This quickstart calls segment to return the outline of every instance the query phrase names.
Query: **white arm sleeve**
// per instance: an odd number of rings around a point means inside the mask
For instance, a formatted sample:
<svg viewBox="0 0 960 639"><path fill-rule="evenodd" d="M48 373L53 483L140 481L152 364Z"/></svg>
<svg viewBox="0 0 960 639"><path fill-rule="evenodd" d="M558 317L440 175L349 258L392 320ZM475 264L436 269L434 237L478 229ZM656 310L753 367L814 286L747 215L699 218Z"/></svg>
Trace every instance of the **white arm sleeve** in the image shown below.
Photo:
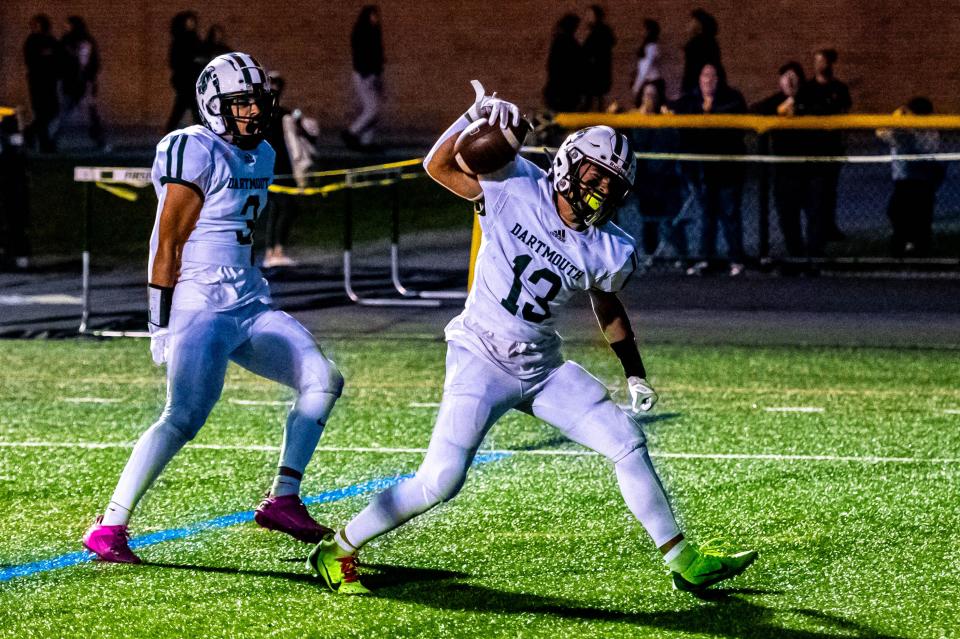
<svg viewBox="0 0 960 639"><path fill-rule="evenodd" d="M464 114L453 123L438 139L428 153L423 162L423 166L426 168L439 148L450 138L462 132L471 122L468 118L467 114Z"/></svg>

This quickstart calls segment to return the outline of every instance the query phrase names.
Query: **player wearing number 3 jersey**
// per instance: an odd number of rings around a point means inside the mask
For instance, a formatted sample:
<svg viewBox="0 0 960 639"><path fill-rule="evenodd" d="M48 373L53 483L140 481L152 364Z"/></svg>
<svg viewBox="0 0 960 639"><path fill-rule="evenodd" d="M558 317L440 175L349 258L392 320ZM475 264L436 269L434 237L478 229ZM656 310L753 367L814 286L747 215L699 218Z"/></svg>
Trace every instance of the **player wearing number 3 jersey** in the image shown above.
<svg viewBox="0 0 960 639"><path fill-rule="evenodd" d="M263 138L276 102L263 67L247 54L232 53L213 58L197 80L197 103L204 123L168 134L158 145L152 175L159 201L157 218L150 241L149 277L149 325L154 362L167 365L167 401L161 417L137 441L106 510L83 537L83 544L103 561L139 563L128 543L127 524L137 503L173 456L197 434L221 393L228 361L294 389L297 398L287 417L278 470L271 489L256 511L255 519L262 527L282 531L304 542L317 543L329 530L312 519L299 497L300 481L344 382L335 365L321 353L310 333L288 314L270 309L270 288L252 259L252 230L266 199L273 172L275 152Z"/></svg>
<svg viewBox="0 0 960 639"><path fill-rule="evenodd" d="M486 94L475 80L476 102L436 143L424 163L430 176L465 199L483 202L480 220L483 236L475 268L475 279L463 312L447 326L446 377L441 405L426 455L415 476L382 492L339 532L318 544L308 561L334 591L354 594L367 592L356 572L356 553L364 544L457 494L485 434L511 408L529 413L556 427L570 439L605 456L613 464L623 498L662 553L678 589L701 589L741 573L758 555L753 551L727 553L715 547L698 547L684 539L649 456L641 426L612 401L605 385L577 364L563 360L553 318L579 291L588 293L603 332L623 365L634 410L650 410L658 397L648 382L624 307L616 296L637 267L633 239L609 220L633 186L636 162L627 138L606 127L591 127L572 134L559 148L550 173L519 157L494 174L475 176L464 172L454 158L456 136L479 116L504 128L517 123L519 112L514 105ZM572 560L590 566L594 561L590 547ZM507 571L514 562L502 557L499 561Z"/></svg>

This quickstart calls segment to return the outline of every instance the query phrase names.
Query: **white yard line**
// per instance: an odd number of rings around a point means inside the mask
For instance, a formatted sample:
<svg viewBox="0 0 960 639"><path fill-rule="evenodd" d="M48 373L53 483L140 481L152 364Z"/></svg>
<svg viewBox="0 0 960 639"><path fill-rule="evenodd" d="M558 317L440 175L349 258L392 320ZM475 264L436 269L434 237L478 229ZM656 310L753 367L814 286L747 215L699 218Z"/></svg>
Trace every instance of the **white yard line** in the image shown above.
<svg viewBox="0 0 960 639"><path fill-rule="evenodd" d="M652 457L674 459L782 461L839 462L865 463L869 464L886 463L960 464L960 458L887 457L883 456L806 455L792 454L651 452ZM0 448L61 448L84 449L128 449L134 447L132 442L46 442L42 441L10 442L0 441ZM341 453L408 454L424 454L427 448L349 447L319 446L316 452ZM519 456L598 456L595 452L584 450L560 450L554 449L536 450L480 449L480 454L499 454ZM188 444L188 449L265 452L279 452L279 446L262 445Z"/></svg>
<svg viewBox="0 0 960 639"><path fill-rule="evenodd" d="M824 408L820 407L765 407L764 412L781 412L785 413L789 412L802 413L820 413L824 412Z"/></svg>
<svg viewBox="0 0 960 639"><path fill-rule="evenodd" d="M945 409L944 412L946 414L956 415L960 415L960 409Z"/></svg>
<svg viewBox="0 0 960 639"><path fill-rule="evenodd" d="M83 403L106 404L120 403L123 400L115 398L85 397L68 397L63 399L60 401L71 403Z"/></svg>
<svg viewBox="0 0 960 639"><path fill-rule="evenodd" d="M289 401L253 400L231 399L226 400L230 403L238 405L251 406L281 406L288 407L293 403Z"/></svg>
<svg viewBox="0 0 960 639"><path fill-rule="evenodd" d="M407 407L414 408L438 408L441 404L438 402L410 402Z"/></svg>

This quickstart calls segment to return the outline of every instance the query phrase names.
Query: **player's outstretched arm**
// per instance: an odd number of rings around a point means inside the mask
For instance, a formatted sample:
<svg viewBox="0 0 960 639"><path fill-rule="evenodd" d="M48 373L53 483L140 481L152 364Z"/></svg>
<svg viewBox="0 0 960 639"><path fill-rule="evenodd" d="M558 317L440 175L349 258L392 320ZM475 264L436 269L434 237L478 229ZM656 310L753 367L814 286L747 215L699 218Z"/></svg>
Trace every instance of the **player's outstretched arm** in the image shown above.
<svg viewBox="0 0 960 639"><path fill-rule="evenodd" d="M169 312L173 289L179 276L181 252L199 217L203 202L202 198L192 189L181 184L169 183L164 187L166 191L163 208L161 212L158 231L158 245L154 258L149 280L150 290L150 323L157 327L165 327L169 319Z"/></svg>
<svg viewBox="0 0 960 639"><path fill-rule="evenodd" d="M499 121L500 127L505 128L511 123L518 124L520 120L519 109L512 103L496 98L496 94L487 96L482 85L477 79L471 82L475 91L475 103L442 134L426 157L423 164L426 171L433 179L460 197L473 201L479 200L483 194L478 178L463 171L455 160L454 145L459 134L473 122L481 118L487 119L491 126Z"/></svg>
<svg viewBox="0 0 960 639"><path fill-rule="evenodd" d="M591 290L590 295L593 309L605 338L620 361L623 367L631 397L632 409L636 411L649 411L658 400L658 395L646 379L646 373L625 308L615 293Z"/></svg>

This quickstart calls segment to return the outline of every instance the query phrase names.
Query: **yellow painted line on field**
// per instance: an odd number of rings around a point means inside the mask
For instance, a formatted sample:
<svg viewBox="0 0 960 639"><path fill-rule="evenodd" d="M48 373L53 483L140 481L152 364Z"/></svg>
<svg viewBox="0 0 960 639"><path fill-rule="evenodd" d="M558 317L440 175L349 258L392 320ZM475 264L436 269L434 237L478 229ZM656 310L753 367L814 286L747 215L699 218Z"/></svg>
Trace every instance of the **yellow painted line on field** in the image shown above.
<svg viewBox="0 0 960 639"><path fill-rule="evenodd" d="M721 128L751 130L761 133L772 130L796 129L803 130L815 129L824 130L896 128L929 129L960 129L960 116L953 115L903 116L888 114L846 114L842 115L785 117L742 114L661 114L649 115L632 112L615 114L597 113L557 113L553 119L561 128L576 129L597 125L605 125L617 128L676 128L709 129Z"/></svg>

